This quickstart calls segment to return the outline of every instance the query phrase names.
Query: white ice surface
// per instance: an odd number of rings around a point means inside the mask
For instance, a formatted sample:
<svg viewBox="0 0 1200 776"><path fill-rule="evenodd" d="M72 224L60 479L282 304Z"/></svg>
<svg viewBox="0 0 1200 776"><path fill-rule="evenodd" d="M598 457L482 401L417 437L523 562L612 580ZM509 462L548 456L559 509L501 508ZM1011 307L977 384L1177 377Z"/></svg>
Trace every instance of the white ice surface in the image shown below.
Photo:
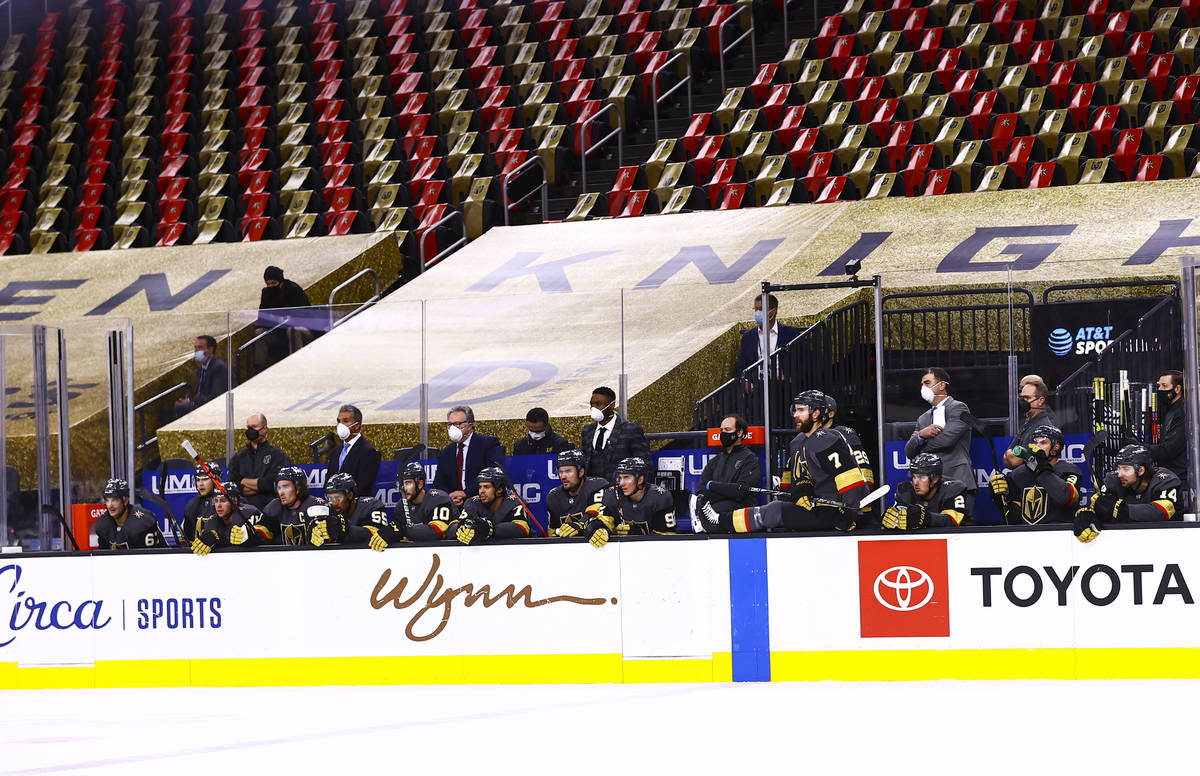
<svg viewBox="0 0 1200 776"><path fill-rule="evenodd" d="M1200 681L1024 681L1020 682L807 683L715 685L613 685L0 691L0 775L65 773L255 775L391 773L432 774L552 773L565 774L750 774L1071 774L1193 772L1195 740L1188 732Z"/></svg>

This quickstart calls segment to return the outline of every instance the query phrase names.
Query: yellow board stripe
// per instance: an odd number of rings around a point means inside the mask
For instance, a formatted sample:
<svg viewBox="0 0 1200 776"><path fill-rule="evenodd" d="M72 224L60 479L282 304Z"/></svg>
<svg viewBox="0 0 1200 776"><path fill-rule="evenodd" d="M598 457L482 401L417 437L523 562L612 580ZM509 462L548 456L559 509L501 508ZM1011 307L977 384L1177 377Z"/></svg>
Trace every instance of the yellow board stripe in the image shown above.
<svg viewBox="0 0 1200 776"><path fill-rule="evenodd" d="M0 689L64 689L68 688L365 685L732 682L732 654L716 652L711 659L623 659L620 654L411 657L302 658L100 661L94 666L19 667L13 663L0 663ZM1065 679L1167 679L1200 678L1200 648L1067 648L1063 649L931 650L859 650L816 652L774 652L771 656L772 681L875 681Z"/></svg>

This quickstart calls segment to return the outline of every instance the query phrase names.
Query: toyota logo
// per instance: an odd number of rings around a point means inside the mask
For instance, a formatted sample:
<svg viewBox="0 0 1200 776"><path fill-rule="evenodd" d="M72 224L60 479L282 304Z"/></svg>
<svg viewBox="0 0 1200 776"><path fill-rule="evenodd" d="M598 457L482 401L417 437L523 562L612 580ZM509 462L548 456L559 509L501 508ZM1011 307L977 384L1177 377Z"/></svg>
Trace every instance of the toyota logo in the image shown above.
<svg viewBox="0 0 1200 776"><path fill-rule="evenodd" d="M874 594L877 601L886 608L896 611L909 611L920 609L932 599L934 592L933 580L924 570L910 566L895 566L882 571L874 580Z"/></svg>

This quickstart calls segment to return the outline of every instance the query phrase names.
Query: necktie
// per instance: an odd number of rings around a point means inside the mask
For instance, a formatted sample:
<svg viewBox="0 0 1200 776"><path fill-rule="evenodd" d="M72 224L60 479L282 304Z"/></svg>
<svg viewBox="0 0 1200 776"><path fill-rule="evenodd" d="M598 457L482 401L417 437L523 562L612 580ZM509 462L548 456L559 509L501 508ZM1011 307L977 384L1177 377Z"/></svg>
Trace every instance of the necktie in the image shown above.
<svg viewBox="0 0 1200 776"><path fill-rule="evenodd" d="M598 435L596 440L595 449L600 450L604 448L605 437L606 433L606 429L601 426L598 430Z"/></svg>
<svg viewBox="0 0 1200 776"><path fill-rule="evenodd" d="M343 445L340 455L338 468L340 472L341 471L348 453L350 446L348 445Z"/></svg>
<svg viewBox="0 0 1200 776"><path fill-rule="evenodd" d="M463 487L464 450L463 443L459 442L457 445L456 469L457 473L457 477L456 482L459 487Z"/></svg>

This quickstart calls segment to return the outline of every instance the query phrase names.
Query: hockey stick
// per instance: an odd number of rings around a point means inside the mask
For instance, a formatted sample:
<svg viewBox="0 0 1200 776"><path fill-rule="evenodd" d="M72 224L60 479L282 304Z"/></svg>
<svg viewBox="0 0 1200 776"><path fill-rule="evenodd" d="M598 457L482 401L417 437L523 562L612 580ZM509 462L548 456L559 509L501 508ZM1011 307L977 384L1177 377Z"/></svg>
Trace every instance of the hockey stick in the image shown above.
<svg viewBox="0 0 1200 776"><path fill-rule="evenodd" d="M885 484L868 493L860 502L858 508L860 510L872 504L887 495L891 490L890 485ZM741 486L749 493L763 494L791 498L792 494L785 491L747 486ZM849 508L845 503L819 498L810 498L814 505L835 507L844 509ZM739 487L737 483L725 483L714 481L709 481L708 485L727 485Z"/></svg>
<svg viewBox="0 0 1200 776"><path fill-rule="evenodd" d="M973 432L981 436L987 441L987 445L993 462L994 469L996 473L1003 473L1003 468L1000 464L995 448L993 438L986 432L986 426L976 417L968 411L964 416L964 421L972 428Z"/></svg>
<svg viewBox="0 0 1200 776"><path fill-rule="evenodd" d="M223 486L218 476L214 475L212 470L209 466L198 453L189 441L185 439L181 445L195 463L203 468L213 482L216 489L224 496L230 500L230 495Z"/></svg>
<svg viewBox="0 0 1200 776"><path fill-rule="evenodd" d="M1097 475L1094 457L1096 451L1107 443L1108 437L1108 431L1102 429L1095 434L1086 444L1082 454L1085 461L1089 467L1089 471L1094 491L1099 492L1101 479Z"/></svg>
<svg viewBox="0 0 1200 776"><path fill-rule="evenodd" d="M523 500L518 492L515 488L510 488L511 495L520 503L524 510L530 521L539 533L539 535L544 537L548 536L548 531L541 524L532 513L528 506Z"/></svg>

